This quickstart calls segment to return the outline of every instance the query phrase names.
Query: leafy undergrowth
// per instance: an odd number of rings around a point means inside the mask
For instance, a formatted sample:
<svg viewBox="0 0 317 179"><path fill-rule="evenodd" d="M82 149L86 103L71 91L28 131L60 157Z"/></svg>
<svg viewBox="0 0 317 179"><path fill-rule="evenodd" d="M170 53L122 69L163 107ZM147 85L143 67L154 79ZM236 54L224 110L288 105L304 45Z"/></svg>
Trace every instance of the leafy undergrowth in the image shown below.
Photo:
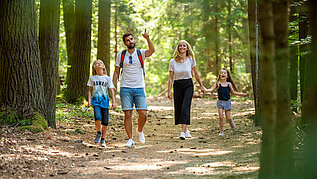
<svg viewBox="0 0 317 179"><path fill-rule="evenodd" d="M258 172L261 131L259 127L255 127L249 118L254 112L253 104L247 101L233 102L231 115L236 123L238 130L232 131L227 123L224 124L225 130L225 137L218 137L218 118L215 100L201 99L194 99L192 105L190 132L193 138L179 141L180 126L174 126L173 109L172 102L164 98L148 98L148 120L144 129L146 144L140 144L135 133L137 122L136 114L134 112L134 139L136 143L136 148L128 149L123 146L127 141L127 136L125 132L123 121L123 114L122 109L110 110L110 122L107 134L107 147L103 148L93 142L95 134L93 114L93 109L61 103L57 105L57 129L50 129L36 135L26 131L21 131L17 128L0 127L0 177L34 177L38 178L51 176L68 178L89 177L99 178L103 177L114 178L144 178L161 177L165 178L176 177L205 177L228 178L234 177L245 178L255 178Z"/></svg>

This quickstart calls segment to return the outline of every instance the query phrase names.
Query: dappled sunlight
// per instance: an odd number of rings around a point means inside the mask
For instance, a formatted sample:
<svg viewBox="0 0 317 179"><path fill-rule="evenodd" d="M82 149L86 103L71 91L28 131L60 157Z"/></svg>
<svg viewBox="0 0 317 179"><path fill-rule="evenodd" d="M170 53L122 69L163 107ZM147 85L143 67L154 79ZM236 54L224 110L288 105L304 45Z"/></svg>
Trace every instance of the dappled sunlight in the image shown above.
<svg viewBox="0 0 317 179"><path fill-rule="evenodd" d="M48 155L53 156L58 156L56 155L60 156L71 157L75 156L71 153L65 151L49 148L45 146L41 145L38 145L33 147L29 146L21 146L21 148L23 148L28 151L29 150L33 152L37 152Z"/></svg>
<svg viewBox="0 0 317 179"><path fill-rule="evenodd" d="M148 110L159 111L164 111L162 110L166 111L170 111L174 110L173 106L148 106Z"/></svg>
<svg viewBox="0 0 317 179"><path fill-rule="evenodd" d="M210 156L224 155L234 152L232 151L227 151L216 149L200 149L186 148L182 148L180 149L175 149L164 151L158 151L156 152L165 153L169 153L173 151L177 151L177 153L189 155L196 156L207 156L212 155Z"/></svg>
<svg viewBox="0 0 317 179"><path fill-rule="evenodd" d="M40 156L32 155L22 154L16 155L18 154L0 154L0 158L7 158L5 159L11 161L24 159L26 158L30 160L39 160L37 161L45 160L49 160L49 157L45 156Z"/></svg>
<svg viewBox="0 0 317 179"><path fill-rule="evenodd" d="M218 167L225 166L227 167L236 166L234 162L230 161L220 161L222 162L218 162L206 163L201 166L206 167Z"/></svg>

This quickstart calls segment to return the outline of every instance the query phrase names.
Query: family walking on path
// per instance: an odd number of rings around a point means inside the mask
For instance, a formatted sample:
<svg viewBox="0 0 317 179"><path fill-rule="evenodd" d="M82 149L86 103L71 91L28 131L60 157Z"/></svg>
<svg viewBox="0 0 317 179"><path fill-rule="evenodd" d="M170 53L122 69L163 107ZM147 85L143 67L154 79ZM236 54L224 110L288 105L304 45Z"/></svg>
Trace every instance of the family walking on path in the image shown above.
<svg viewBox="0 0 317 179"><path fill-rule="evenodd" d="M116 88L119 77L121 75L120 94L121 105L124 112L124 122L125 130L129 139L125 146L128 147L134 147L135 143L133 139L133 124L132 120L134 105L138 115L138 126L136 129L140 143L145 143L145 139L143 131L144 126L147 120L147 104L144 79L145 75L144 63L146 58L151 56L155 51L154 47L145 29L142 35L147 41L148 49L135 49L136 42L132 33L125 33L122 38L123 42L128 49L118 52L115 65L115 69L112 80L107 74L104 64L99 60L94 61L92 68L92 75L89 80L87 85L89 86L88 105L94 107L95 125L97 132L94 142L97 143L101 142L101 146L105 148L105 139L108 123L109 125L109 98L107 92L107 88L109 88L112 96L112 107L115 111L116 107L115 95L117 92ZM203 93L208 92L212 92L217 89L218 93L218 98L217 105L219 117L219 125L220 131L219 136L224 136L223 125L223 111L225 111L226 119L232 128L236 130L236 126L230 116L231 104L230 97L230 93L241 96L245 96L245 94L236 92L236 88L231 78L229 71L225 68L221 69L217 82L213 85L211 89L206 89L202 83L196 68L196 63L195 56L190 44L186 40L181 40L174 51L173 58L169 63L168 94L168 98L174 101L174 111L175 125L181 124L180 140L184 140L192 137L189 131L191 103L193 97L194 87L192 79L192 74L199 84Z"/></svg>

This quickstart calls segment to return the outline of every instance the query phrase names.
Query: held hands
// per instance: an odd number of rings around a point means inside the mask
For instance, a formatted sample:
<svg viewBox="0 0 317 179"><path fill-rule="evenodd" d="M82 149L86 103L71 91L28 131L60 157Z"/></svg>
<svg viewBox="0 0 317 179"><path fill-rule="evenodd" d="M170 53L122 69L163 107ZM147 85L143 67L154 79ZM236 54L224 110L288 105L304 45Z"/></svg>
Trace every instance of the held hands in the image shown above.
<svg viewBox="0 0 317 179"><path fill-rule="evenodd" d="M142 36L146 39L149 39L149 35L147 34L146 29L145 29L143 33L142 32Z"/></svg>
<svg viewBox="0 0 317 179"><path fill-rule="evenodd" d="M243 97L247 96L246 95L245 93L240 93L239 95Z"/></svg>
<svg viewBox="0 0 317 179"><path fill-rule="evenodd" d="M92 105L91 101L88 101L88 107L90 107Z"/></svg>
<svg viewBox="0 0 317 179"><path fill-rule="evenodd" d="M201 90L204 94L205 93L207 92L207 89L203 86L202 85Z"/></svg>

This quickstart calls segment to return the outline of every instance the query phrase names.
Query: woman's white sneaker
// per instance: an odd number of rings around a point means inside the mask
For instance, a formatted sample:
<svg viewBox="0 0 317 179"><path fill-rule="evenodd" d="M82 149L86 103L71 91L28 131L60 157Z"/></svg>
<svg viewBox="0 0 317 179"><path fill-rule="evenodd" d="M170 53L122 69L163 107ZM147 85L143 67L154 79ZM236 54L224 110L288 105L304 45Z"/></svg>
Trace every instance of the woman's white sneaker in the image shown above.
<svg viewBox="0 0 317 179"><path fill-rule="evenodd" d="M192 138L191 134L190 134L189 130L186 130L185 133L185 137L188 138Z"/></svg>
<svg viewBox="0 0 317 179"><path fill-rule="evenodd" d="M183 132L181 132L180 137L181 140L185 140L185 133Z"/></svg>

